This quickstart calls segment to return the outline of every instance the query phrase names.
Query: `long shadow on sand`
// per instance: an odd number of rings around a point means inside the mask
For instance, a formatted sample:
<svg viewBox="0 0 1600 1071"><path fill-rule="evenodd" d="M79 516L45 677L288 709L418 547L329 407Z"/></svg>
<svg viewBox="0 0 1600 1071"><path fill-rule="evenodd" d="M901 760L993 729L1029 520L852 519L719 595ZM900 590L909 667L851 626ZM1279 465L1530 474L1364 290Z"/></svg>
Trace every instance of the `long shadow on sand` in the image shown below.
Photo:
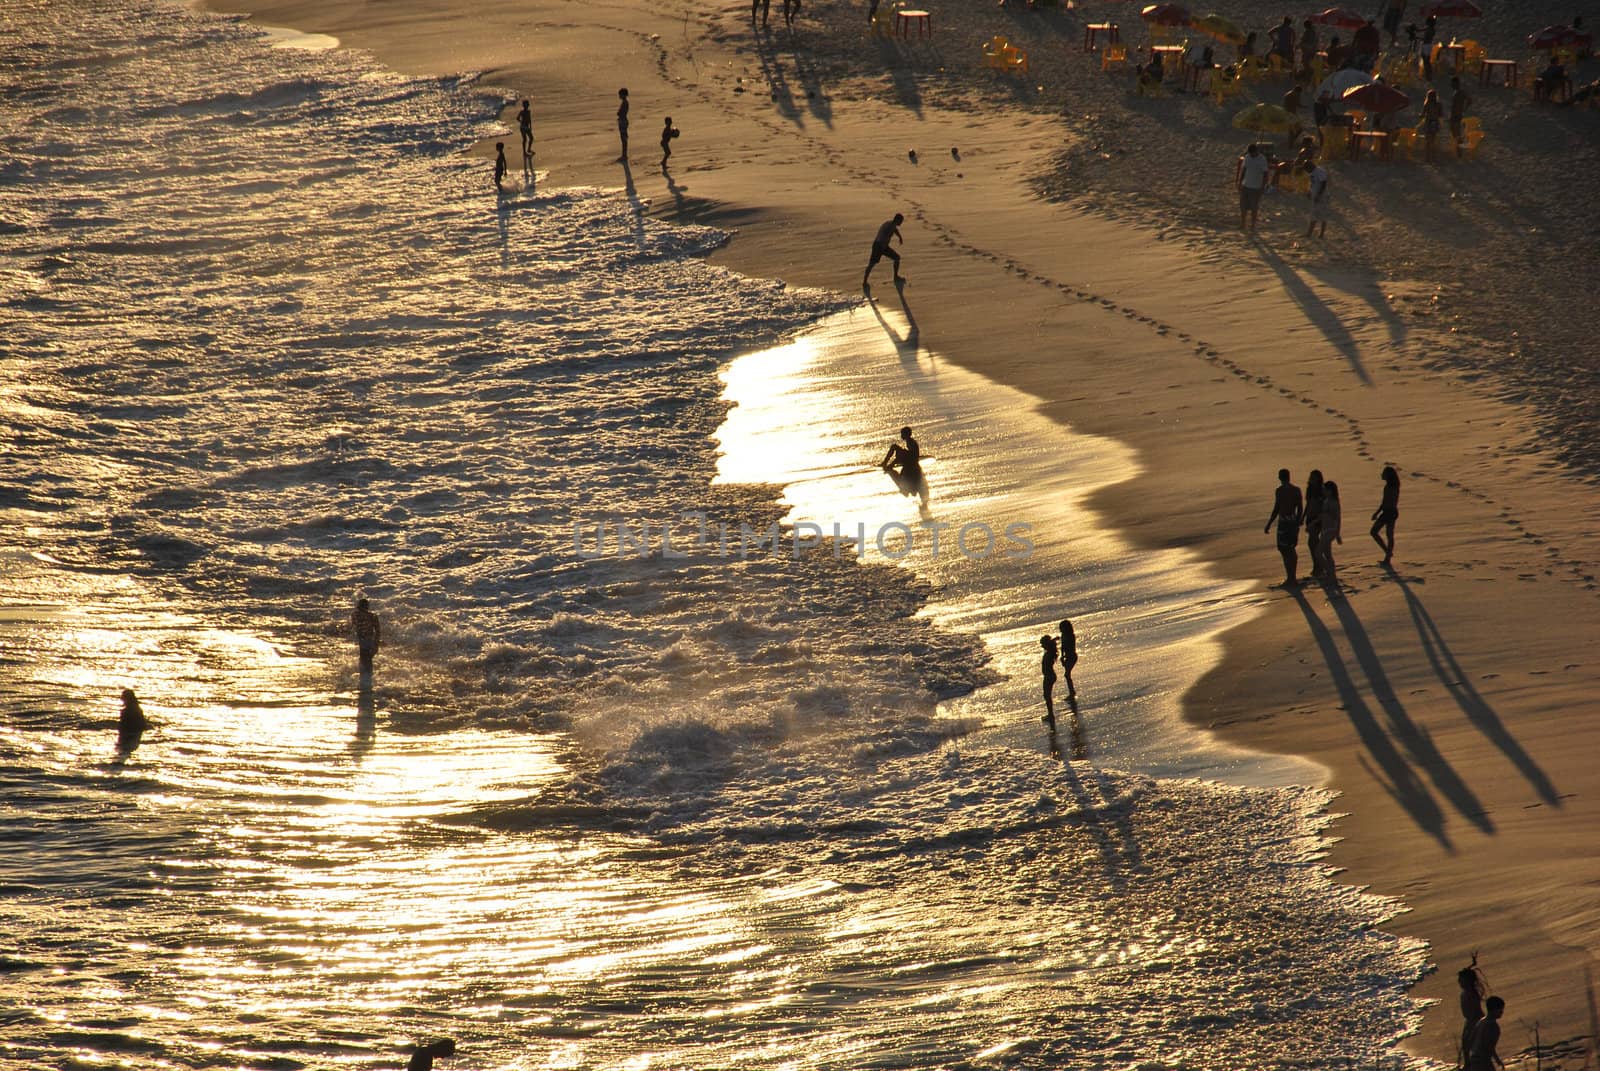
<svg viewBox="0 0 1600 1071"><path fill-rule="evenodd" d="M1331 633L1316 614L1301 589L1291 588L1290 592L1305 617L1308 627L1323 656L1352 725L1380 770L1374 771L1363 758L1363 765L1422 830L1437 840L1452 855L1455 849L1444 829L1444 816L1432 794L1416 775L1407 759L1399 752L1354 684Z"/></svg>
<svg viewBox="0 0 1600 1071"><path fill-rule="evenodd" d="M807 107L811 114L831 130L833 125L831 101L824 87L821 73L808 54L795 47L793 54L796 75L806 93Z"/></svg>
<svg viewBox="0 0 1600 1071"><path fill-rule="evenodd" d="M1336 598L1331 601L1351 649L1389 723L1390 730L1402 743L1412 762L1423 769L1438 791L1466 818L1485 833L1494 833L1494 825L1487 815L1480 800L1439 751L1426 731L1412 720L1395 691L1360 619L1348 599Z"/></svg>
<svg viewBox="0 0 1600 1071"><path fill-rule="evenodd" d="M897 99L918 117L922 118L922 103L917 85L915 72L909 67L910 57L891 39L877 38L880 61L889 72Z"/></svg>
<svg viewBox="0 0 1600 1071"><path fill-rule="evenodd" d="M920 349L920 330L905 299L903 282L897 282L897 288L908 329L903 337L884 316L879 308L876 300L869 297L869 305L883 330L893 343L902 362L916 362Z"/></svg>
<svg viewBox="0 0 1600 1071"><path fill-rule="evenodd" d="M1400 588L1431 667L1469 721L1507 757L1546 803L1557 807L1561 805L1558 791L1542 769L1508 731L1496 712L1472 685L1425 606L1402 576L1390 566L1384 565L1386 573Z"/></svg>
<svg viewBox="0 0 1600 1071"><path fill-rule="evenodd" d="M1345 358L1364 386L1371 385L1371 379L1363 366L1359 344L1337 315L1300 276L1294 268L1284 262L1277 254L1264 244L1258 244L1262 258L1277 274L1286 292L1302 309L1310 321Z"/></svg>
<svg viewBox="0 0 1600 1071"><path fill-rule="evenodd" d="M781 64L778 60L775 46L769 33L762 31L757 38L756 51L762 74L767 84L771 98L781 116L802 126L802 115L796 104Z"/></svg>

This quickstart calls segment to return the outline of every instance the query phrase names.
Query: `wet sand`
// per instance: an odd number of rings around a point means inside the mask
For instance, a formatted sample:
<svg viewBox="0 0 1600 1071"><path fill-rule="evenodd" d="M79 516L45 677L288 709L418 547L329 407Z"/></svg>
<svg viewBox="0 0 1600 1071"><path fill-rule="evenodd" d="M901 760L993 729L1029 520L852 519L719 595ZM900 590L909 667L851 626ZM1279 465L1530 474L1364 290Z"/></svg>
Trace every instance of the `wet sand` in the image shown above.
<svg viewBox="0 0 1600 1071"><path fill-rule="evenodd" d="M1137 546L1189 548L1228 577L1268 584L1280 575L1271 537L1262 533L1277 467L1320 468L1345 489L1344 598L1271 591L1265 613L1226 635L1224 659L1185 700L1189 717L1248 747L1307 756L1331 770L1345 839L1331 858L1356 882L1402 898L1414 909L1391 928L1429 940L1441 970L1417 994L1444 1001L1430 1012L1415 1051L1449 1059L1457 1032L1453 972L1474 948L1509 1008L1503 1055L1531 1044L1532 1025L1576 1054L1592 1031L1585 978L1600 944L1600 866L1590 848L1597 825L1593 748L1596 515L1587 475L1563 466L1532 405L1511 401L1503 381L1458 376L1428 359L1436 329L1396 310L1438 280L1381 278L1370 266L1283 254L1288 229L1252 245L1233 233L1189 236L1039 200L1033 181L1078 134L1071 120L1006 109L957 85L934 98L939 64L977 68L978 56L928 45L877 44L886 73L867 80L822 55L755 43L743 7L530 4L491 14L454 0L260 2L250 5L262 22L335 35L408 73L486 72L487 83L534 97L537 160L551 183L624 187L659 217L714 224L737 232L718 259L745 273L853 292L876 225L897 210L905 213L907 301L926 345L989 377L1049 400L1045 414L1131 446L1143 471L1092 500ZM1404 478L1396 572L1381 569L1365 530L1387 462ZM616 165L615 90L632 90L632 168ZM669 175L658 170L654 138L665 113L682 132ZM1197 196L1228 196L1210 183Z"/></svg>

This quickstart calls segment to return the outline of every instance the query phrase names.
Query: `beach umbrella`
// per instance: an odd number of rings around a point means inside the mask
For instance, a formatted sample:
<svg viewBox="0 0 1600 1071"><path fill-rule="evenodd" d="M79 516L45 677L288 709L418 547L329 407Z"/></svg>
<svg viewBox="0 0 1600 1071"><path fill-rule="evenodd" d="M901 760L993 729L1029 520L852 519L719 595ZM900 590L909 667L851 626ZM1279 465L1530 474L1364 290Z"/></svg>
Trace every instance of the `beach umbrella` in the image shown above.
<svg viewBox="0 0 1600 1071"><path fill-rule="evenodd" d="M1331 74L1318 86L1315 97L1319 98L1326 92L1335 100L1341 99L1346 91L1357 86L1368 84L1373 81L1373 76L1365 72L1354 69L1342 69Z"/></svg>
<svg viewBox="0 0 1600 1071"><path fill-rule="evenodd" d="M1239 129L1265 133L1280 133L1287 132L1301 125L1296 116L1280 106L1267 103L1258 103L1237 113L1232 121L1232 126Z"/></svg>
<svg viewBox="0 0 1600 1071"><path fill-rule="evenodd" d="M1527 38L1528 47L1537 51L1544 51L1564 47L1587 46L1593 38L1590 34L1578 31L1569 26L1560 26L1549 26Z"/></svg>
<svg viewBox="0 0 1600 1071"><path fill-rule="evenodd" d="M1165 26L1187 26L1190 20L1190 15L1187 9L1175 4L1162 3L1146 6L1141 10L1140 17L1148 23Z"/></svg>
<svg viewBox="0 0 1600 1071"><path fill-rule="evenodd" d="M1403 92L1380 82L1371 82L1347 89L1340 99L1346 105L1357 107L1369 113L1378 114L1386 114L1400 111L1409 106L1412 99Z"/></svg>
<svg viewBox="0 0 1600 1071"><path fill-rule="evenodd" d="M1368 21L1366 17L1346 8L1331 7L1310 16L1307 21L1344 29L1358 29L1364 26Z"/></svg>
<svg viewBox="0 0 1600 1071"><path fill-rule="evenodd" d="M1218 13L1213 12L1193 19L1190 24L1193 28L1219 41L1237 44L1245 41L1247 35L1233 21Z"/></svg>
<svg viewBox="0 0 1600 1071"><path fill-rule="evenodd" d="M1419 10L1423 19L1432 16L1442 18L1480 18L1483 12L1470 0L1437 0L1424 6Z"/></svg>

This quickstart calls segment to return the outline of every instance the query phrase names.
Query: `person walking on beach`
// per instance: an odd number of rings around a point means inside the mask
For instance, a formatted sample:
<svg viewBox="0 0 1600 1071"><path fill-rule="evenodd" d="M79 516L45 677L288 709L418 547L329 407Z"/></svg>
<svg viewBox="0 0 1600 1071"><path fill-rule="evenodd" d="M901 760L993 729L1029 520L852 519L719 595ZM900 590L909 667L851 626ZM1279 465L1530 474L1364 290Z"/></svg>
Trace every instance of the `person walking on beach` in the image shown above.
<svg viewBox="0 0 1600 1071"><path fill-rule="evenodd" d="M517 118L521 136L522 150L526 168L526 162L534 155L533 142L532 120L529 100L523 100Z"/></svg>
<svg viewBox="0 0 1600 1071"><path fill-rule="evenodd" d="M1373 522L1369 534L1384 552L1383 565L1391 564L1394 548L1394 531L1398 513L1398 502L1400 491L1400 480L1396 471L1392 466L1385 466L1381 473L1384 489L1380 505L1372 515ZM1379 532L1386 533L1386 537Z"/></svg>
<svg viewBox="0 0 1600 1071"><path fill-rule="evenodd" d="M1318 232L1316 236L1325 239L1328 211L1329 173L1320 162L1312 162L1309 167L1310 177L1309 191L1310 205L1310 213L1306 237L1313 237L1313 230Z"/></svg>
<svg viewBox="0 0 1600 1071"><path fill-rule="evenodd" d="M503 142L497 142L497 155L494 167L493 178L497 190L503 189L502 183L508 169Z"/></svg>
<svg viewBox="0 0 1600 1071"><path fill-rule="evenodd" d="M616 113L620 144L620 152L617 162L626 162L628 150L629 102L629 91L625 88L618 89L619 105Z"/></svg>
<svg viewBox="0 0 1600 1071"><path fill-rule="evenodd" d="M1501 1034L1499 1022L1504 1012L1505 1002L1500 996L1490 996L1485 1004L1485 1015L1475 1026L1465 1066L1466 1071L1503 1071L1504 1063L1497 1053L1497 1047Z"/></svg>
<svg viewBox="0 0 1600 1071"><path fill-rule="evenodd" d="M903 246L903 237L899 230L900 224L904 222L904 216L897 212L892 219L884 222L878 230L872 244L869 262L863 275L863 289L870 297L870 274L878 262L886 256L893 262L893 275L895 280L900 280L900 255L890 247L891 240L899 240Z"/></svg>
<svg viewBox="0 0 1600 1071"><path fill-rule="evenodd" d="M1322 528L1322 511L1325 499L1324 476L1318 468L1309 472L1304 492L1304 503L1303 522L1305 527L1307 548L1311 561L1311 577L1318 578L1322 572L1319 542Z"/></svg>
<svg viewBox="0 0 1600 1071"><path fill-rule="evenodd" d="M1279 485L1275 491L1273 509L1263 530L1270 531L1275 520L1278 524L1276 545L1285 566L1285 587L1298 586L1297 571L1297 546L1303 513L1303 502L1300 489L1291 483L1289 469L1280 469L1278 473Z"/></svg>
<svg viewBox="0 0 1600 1071"><path fill-rule="evenodd" d="M664 125L660 139L660 143L663 153L661 167L664 172L667 168L667 162L672 154L671 141L680 136L680 131L672 126L672 120L669 115L664 121Z"/></svg>
<svg viewBox="0 0 1600 1071"><path fill-rule="evenodd" d="M1459 1044L1457 1066L1464 1066L1470 1052L1474 1033L1478 1024L1484 1016L1482 977L1476 966L1476 952L1471 965L1458 971L1459 998L1460 1008L1463 1019L1463 1027Z"/></svg>
<svg viewBox="0 0 1600 1071"><path fill-rule="evenodd" d="M1319 551L1323 568L1321 579L1325 585L1336 590L1339 586L1332 547L1335 542L1342 544L1341 524L1342 520L1342 510L1337 482L1325 481L1324 501L1322 511L1322 529L1319 541Z"/></svg>
<svg viewBox="0 0 1600 1071"><path fill-rule="evenodd" d="M377 650L381 645L381 630L379 618L370 608L368 598L359 598L352 616L352 626L358 647L360 673L371 674L373 667L373 660Z"/></svg>
<svg viewBox="0 0 1600 1071"><path fill-rule="evenodd" d="M1461 155L1464 138L1464 117L1473 99L1462 86L1459 77L1453 75L1450 80L1451 94L1449 113L1449 128L1453 139L1454 151L1457 158Z"/></svg>
<svg viewBox="0 0 1600 1071"><path fill-rule="evenodd" d="M143 734L150 725L135 694L132 689L123 689L121 694L122 706L119 714L117 750L124 753L131 752L139 746Z"/></svg>
<svg viewBox="0 0 1600 1071"><path fill-rule="evenodd" d="M1073 678L1073 671L1078 660L1075 631L1071 621L1065 619L1060 622L1060 641L1059 656L1065 678L1069 688L1068 702L1075 700L1076 696Z"/></svg>
<svg viewBox="0 0 1600 1071"><path fill-rule="evenodd" d="M1271 168L1270 162L1257 143L1252 142L1239 160L1236 172L1236 186L1239 191L1241 229L1254 230L1256 226L1260 200L1264 191Z"/></svg>
<svg viewBox="0 0 1600 1071"><path fill-rule="evenodd" d="M1057 648L1055 639L1047 634L1040 637L1039 643L1042 649L1041 666L1043 696L1047 711L1041 720L1051 725L1055 724L1055 717L1053 705L1053 690L1057 681L1054 665L1057 658Z"/></svg>
<svg viewBox="0 0 1600 1071"><path fill-rule="evenodd" d="M1424 138L1425 158L1427 162L1434 162L1436 138L1439 132L1441 115L1443 110L1435 90L1430 87L1426 92L1420 111L1421 116L1420 131Z"/></svg>

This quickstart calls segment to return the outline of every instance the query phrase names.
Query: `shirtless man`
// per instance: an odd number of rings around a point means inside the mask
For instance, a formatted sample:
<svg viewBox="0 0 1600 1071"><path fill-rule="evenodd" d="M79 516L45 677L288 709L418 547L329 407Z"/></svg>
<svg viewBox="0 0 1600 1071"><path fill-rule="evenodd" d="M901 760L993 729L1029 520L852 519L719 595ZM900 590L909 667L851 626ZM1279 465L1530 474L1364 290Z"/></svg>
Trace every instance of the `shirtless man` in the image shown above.
<svg viewBox="0 0 1600 1071"><path fill-rule="evenodd" d="M889 473L902 493L908 495L917 495L925 504L927 497L927 490L920 463L920 444L912 437L912 428L908 426L900 429L901 442L891 444L881 464L884 471Z"/></svg>
<svg viewBox="0 0 1600 1071"><path fill-rule="evenodd" d="M1466 1071L1504 1071L1504 1062L1497 1054L1497 1046L1501 1033L1499 1021L1503 1014L1505 1003L1500 996L1492 996L1485 1002L1485 1017L1478 1022L1474 1030L1466 1062Z"/></svg>
<svg viewBox="0 0 1600 1071"><path fill-rule="evenodd" d="M1277 546L1284 563L1286 574L1285 587L1297 587L1297 548L1300 526L1303 515L1303 501L1300 489L1291 483L1289 469L1280 469L1278 473L1279 485L1275 491L1274 506L1263 532L1270 530L1274 521L1278 523Z"/></svg>
<svg viewBox="0 0 1600 1071"><path fill-rule="evenodd" d="M903 246L903 237L899 230L899 225L904 222L904 216L897 212L892 219L884 222L878 230L872 244L870 258L863 277L863 291L870 293L870 273L881 259L888 257L893 262L895 280L901 279L899 270L900 256L890 246L891 240L899 240Z"/></svg>

